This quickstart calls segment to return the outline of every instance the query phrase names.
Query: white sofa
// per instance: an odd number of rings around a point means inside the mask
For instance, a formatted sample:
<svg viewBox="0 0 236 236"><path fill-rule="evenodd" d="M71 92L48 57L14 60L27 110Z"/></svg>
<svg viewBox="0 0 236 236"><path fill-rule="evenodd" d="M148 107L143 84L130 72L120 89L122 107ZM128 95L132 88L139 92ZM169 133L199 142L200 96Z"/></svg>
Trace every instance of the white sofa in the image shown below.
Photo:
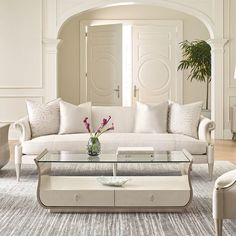
<svg viewBox="0 0 236 236"><path fill-rule="evenodd" d="M157 151L169 151L187 149L193 156L193 163L208 163L210 180L212 178L214 159L214 148L211 142L211 133L215 128L215 123L207 118L201 117L198 128L198 139L193 138L182 134L162 133L134 133L133 130L135 111L132 107L110 107L92 106L92 127L98 127L102 118L111 115L112 121L115 125L115 130L100 136L100 140L103 153L115 152L119 146L152 146ZM33 163L33 158L45 149L52 151L59 151L63 150L68 151L76 151L81 153L86 152L86 145L90 135L86 133L68 134L60 135L56 134L43 136L31 139L31 131L28 117L24 117L15 123L15 127L19 129L21 134L20 138L20 142L15 148L15 160L17 179L19 182L20 176L21 165L25 163Z"/></svg>

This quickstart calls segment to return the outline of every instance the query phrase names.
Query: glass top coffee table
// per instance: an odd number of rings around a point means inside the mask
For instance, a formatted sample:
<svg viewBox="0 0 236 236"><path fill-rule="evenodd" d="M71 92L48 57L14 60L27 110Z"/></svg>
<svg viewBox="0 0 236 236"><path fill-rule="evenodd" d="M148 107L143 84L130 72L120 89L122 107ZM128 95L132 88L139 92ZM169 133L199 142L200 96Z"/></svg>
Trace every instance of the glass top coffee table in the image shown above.
<svg viewBox="0 0 236 236"><path fill-rule="evenodd" d="M63 151L55 153L44 150L35 160L39 174L37 195L39 203L45 208L53 212L146 212L169 211L175 211L184 210L190 203L192 199L192 188L191 184L190 173L192 162L192 156L187 150L168 152L161 152L157 153L152 157L125 157L121 158L113 154L102 154L97 157L91 157L86 154L82 154ZM98 176L87 176L69 175L64 172L58 175L53 175L52 166L56 164L66 168L69 165L77 165L79 169L81 163L97 164L110 163L113 165L113 176L117 176L117 169L119 163L126 164L131 164L135 163L142 164L173 164L178 165L182 175L174 176L170 175L164 176L128 176L128 181L122 187L102 185L98 180Z"/></svg>

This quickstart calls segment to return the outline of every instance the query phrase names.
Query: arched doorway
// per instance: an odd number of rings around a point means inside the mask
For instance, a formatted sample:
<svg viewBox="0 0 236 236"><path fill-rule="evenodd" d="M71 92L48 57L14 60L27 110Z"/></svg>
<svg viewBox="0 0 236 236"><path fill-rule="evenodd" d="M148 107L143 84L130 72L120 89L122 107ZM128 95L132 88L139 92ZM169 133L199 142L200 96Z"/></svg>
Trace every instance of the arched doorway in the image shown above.
<svg viewBox="0 0 236 236"><path fill-rule="evenodd" d="M58 34L63 24L72 16L87 10L99 8L113 5L128 4L135 4L156 5L172 9L186 13L195 17L202 21L208 29L210 36L209 42L212 48L212 86L211 84L212 92L211 98L212 118L216 121L217 129L215 135L216 138L223 138L223 58L224 45L226 41L223 37L223 1L215 1L214 6L210 4L201 4L197 1L193 1L184 4L179 0L174 2L170 1L157 0L153 1L149 0L136 0L131 2L119 0L99 1L93 0L82 4L80 0L69 3L65 0L61 0L57 7L57 1L51 5L45 8L45 21L46 19L44 30L44 61L43 65L46 94L46 100L49 100L57 96L57 60ZM217 15L217 20L213 17Z"/></svg>
<svg viewBox="0 0 236 236"><path fill-rule="evenodd" d="M84 82L87 81L85 64L88 58L85 54L85 36L84 29L85 25L94 24L102 25L107 24L122 24L125 32L125 41L124 46L126 49L122 54L129 55L130 61L130 66L127 71L126 62L121 70L124 71L123 82L118 84L122 91L118 92L123 100L123 105L129 105L137 100L144 102L159 103L161 99L165 100L169 99L181 103L189 103L199 101L205 101L206 97L206 84L182 79L187 77L187 72L177 71L178 62L182 59L182 53L180 49L179 42L186 40L192 41L198 39L208 40L210 36L208 31L204 24L196 18L181 12L157 6L145 5L124 5L122 6L117 6L102 8L81 13L69 19L62 27L59 33L59 38L63 42L58 50L58 96L67 101L76 104L88 101L88 92L84 93L88 88ZM147 64L149 59L152 59L152 55L155 59L159 57L167 62L170 66L171 74L167 88L156 90L155 86L160 87L166 82L164 76L166 67L155 63L147 70L142 72L145 77L141 81L136 81L140 70L144 62ZM132 94L135 85L139 91L144 82L147 87L142 91L143 98L139 93L136 97ZM140 32L143 36L141 41L137 39ZM105 84L109 84L111 76L108 76L108 80ZM133 58L139 54L140 58L136 60ZM171 93L166 92L169 86L171 89ZM103 83L99 87L103 87L104 79L99 81ZM152 38L146 39L151 32ZM134 52L139 49L143 56L139 53ZM129 33L127 34L127 26L129 26ZM126 56L122 61L127 62ZM115 93L111 87L111 94ZM198 28L193 32L192 28ZM130 37L130 42L126 44ZM98 56L101 57L101 51ZM172 53L168 53L170 49ZM146 95L150 95L149 99Z"/></svg>

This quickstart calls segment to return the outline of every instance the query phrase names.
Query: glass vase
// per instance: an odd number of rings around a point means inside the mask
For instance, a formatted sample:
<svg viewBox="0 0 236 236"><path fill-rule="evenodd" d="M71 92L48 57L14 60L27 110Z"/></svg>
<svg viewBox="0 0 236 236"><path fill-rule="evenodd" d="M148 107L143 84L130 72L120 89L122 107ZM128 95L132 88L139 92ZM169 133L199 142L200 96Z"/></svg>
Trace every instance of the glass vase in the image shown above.
<svg viewBox="0 0 236 236"><path fill-rule="evenodd" d="M100 154L101 150L101 144L98 138L96 137L90 137L90 139L88 141L87 148L87 152L89 156L98 156Z"/></svg>

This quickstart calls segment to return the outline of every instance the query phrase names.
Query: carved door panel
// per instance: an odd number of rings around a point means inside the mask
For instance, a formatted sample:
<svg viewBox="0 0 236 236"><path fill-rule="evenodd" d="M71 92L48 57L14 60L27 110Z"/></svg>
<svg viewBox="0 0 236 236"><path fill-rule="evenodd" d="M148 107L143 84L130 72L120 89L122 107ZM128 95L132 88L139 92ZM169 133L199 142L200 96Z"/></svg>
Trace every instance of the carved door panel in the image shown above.
<svg viewBox="0 0 236 236"><path fill-rule="evenodd" d="M87 100L92 102L94 106L95 105L122 105L122 24L117 24L113 25L88 26L87 37Z"/></svg>
<svg viewBox="0 0 236 236"><path fill-rule="evenodd" d="M157 103L168 100L182 102L182 80L180 72L177 72L178 63L181 58L181 54L179 48L179 43L182 38L182 31L181 22L176 22L179 24L160 24L156 23L155 25L134 25L133 28L133 97L133 101L138 101L150 103Z"/></svg>

